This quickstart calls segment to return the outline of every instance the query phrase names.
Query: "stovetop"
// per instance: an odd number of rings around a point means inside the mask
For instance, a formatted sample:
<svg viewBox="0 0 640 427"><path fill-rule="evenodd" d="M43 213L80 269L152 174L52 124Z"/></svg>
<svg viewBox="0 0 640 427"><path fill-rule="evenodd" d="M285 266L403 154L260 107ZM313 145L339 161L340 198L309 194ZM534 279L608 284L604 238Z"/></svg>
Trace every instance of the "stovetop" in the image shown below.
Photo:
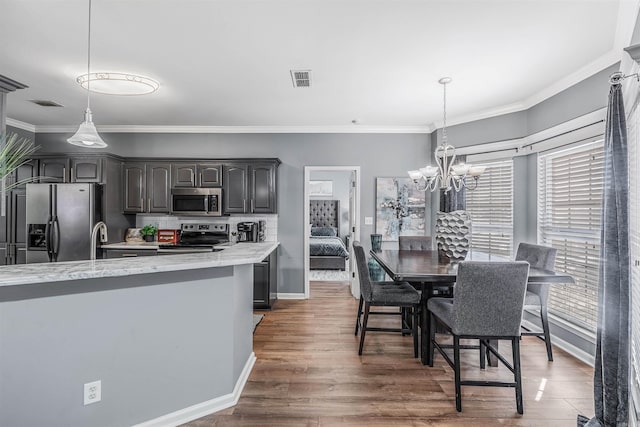
<svg viewBox="0 0 640 427"><path fill-rule="evenodd" d="M195 223L197 224L182 224L181 231L181 238L179 243L169 246L173 247L185 248L205 248L229 242L229 228L228 224Z"/></svg>

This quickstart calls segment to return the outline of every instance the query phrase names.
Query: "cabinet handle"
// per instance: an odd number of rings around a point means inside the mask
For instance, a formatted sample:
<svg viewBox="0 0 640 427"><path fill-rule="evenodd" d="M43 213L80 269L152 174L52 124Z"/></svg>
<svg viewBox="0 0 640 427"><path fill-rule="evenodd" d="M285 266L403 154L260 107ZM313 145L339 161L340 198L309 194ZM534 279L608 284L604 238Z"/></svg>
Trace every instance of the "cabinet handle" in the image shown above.
<svg viewBox="0 0 640 427"><path fill-rule="evenodd" d="M152 199L148 198L147 201L147 206L150 213L151 210L151 202L150 200Z"/></svg>
<svg viewBox="0 0 640 427"><path fill-rule="evenodd" d="M202 186L202 172L200 172L199 175L199 182L197 184L198 186Z"/></svg>
<svg viewBox="0 0 640 427"><path fill-rule="evenodd" d="M63 167L63 173L62 180L63 178L63 183L66 183L66 167Z"/></svg>
<svg viewBox="0 0 640 427"><path fill-rule="evenodd" d="M243 211L246 211L246 199L243 199Z"/></svg>
<svg viewBox="0 0 640 427"><path fill-rule="evenodd" d="M140 199L141 203L141 212L144 212L145 211L145 207L144 200L143 198Z"/></svg>
<svg viewBox="0 0 640 427"><path fill-rule="evenodd" d="M133 253L129 254L128 253L124 253L123 252L122 257L137 257L137 254Z"/></svg>
<svg viewBox="0 0 640 427"><path fill-rule="evenodd" d="M255 212L254 211L254 199L251 199L250 205L251 209L251 213Z"/></svg>

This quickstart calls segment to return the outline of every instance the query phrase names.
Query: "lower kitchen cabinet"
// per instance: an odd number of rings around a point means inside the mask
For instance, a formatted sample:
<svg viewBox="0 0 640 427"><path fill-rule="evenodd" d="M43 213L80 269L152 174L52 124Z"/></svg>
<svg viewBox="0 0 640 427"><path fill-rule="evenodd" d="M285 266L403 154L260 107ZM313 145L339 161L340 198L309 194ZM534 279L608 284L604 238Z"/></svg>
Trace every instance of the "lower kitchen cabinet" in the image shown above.
<svg viewBox="0 0 640 427"><path fill-rule="evenodd" d="M277 248L261 262L254 264L254 309L271 309L277 298Z"/></svg>

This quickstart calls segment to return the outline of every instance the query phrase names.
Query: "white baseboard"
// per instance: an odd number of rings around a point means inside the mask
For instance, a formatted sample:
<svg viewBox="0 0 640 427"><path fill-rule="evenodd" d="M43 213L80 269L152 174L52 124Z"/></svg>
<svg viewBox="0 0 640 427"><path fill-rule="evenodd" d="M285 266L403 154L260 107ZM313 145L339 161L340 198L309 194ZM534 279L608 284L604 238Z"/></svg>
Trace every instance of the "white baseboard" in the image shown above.
<svg viewBox="0 0 640 427"><path fill-rule="evenodd" d="M278 299L306 299L304 293L278 293L277 296Z"/></svg>
<svg viewBox="0 0 640 427"><path fill-rule="evenodd" d="M564 340L563 340L552 334L551 339L553 345L567 352L578 359L590 365L590 366L594 366L595 362L595 357L570 343ZM522 319L522 325L528 329L532 331L541 331L540 327L532 322Z"/></svg>
<svg viewBox="0 0 640 427"><path fill-rule="evenodd" d="M238 401L251 371L255 363L256 359L255 355L252 351L235 385L233 392L183 409L159 417L136 425L133 427L174 427L219 411L235 405Z"/></svg>

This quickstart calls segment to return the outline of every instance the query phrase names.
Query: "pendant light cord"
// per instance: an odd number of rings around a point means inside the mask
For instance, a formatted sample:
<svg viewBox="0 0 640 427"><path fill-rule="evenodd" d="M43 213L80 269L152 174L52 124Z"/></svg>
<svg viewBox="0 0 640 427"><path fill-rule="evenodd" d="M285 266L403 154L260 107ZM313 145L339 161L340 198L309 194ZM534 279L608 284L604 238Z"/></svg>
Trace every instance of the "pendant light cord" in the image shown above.
<svg viewBox="0 0 640 427"><path fill-rule="evenodd" d="M443 83L443 100L444 98L443 105L443 128L442 132L443 132L442 140L443 144L447 143L446 122L446 110L447 112L446 105L446 89L447 83Z"/></svg>
<svg viewBox="0 0 640 427"><path fill-rule="evenodd" d="M90 83L91 79L90 77L91 45L91 14L92 0L89 0L89 6L88 29L88 41L87 52L88 50L87 57L87 109L90 110Z"/></svg>

